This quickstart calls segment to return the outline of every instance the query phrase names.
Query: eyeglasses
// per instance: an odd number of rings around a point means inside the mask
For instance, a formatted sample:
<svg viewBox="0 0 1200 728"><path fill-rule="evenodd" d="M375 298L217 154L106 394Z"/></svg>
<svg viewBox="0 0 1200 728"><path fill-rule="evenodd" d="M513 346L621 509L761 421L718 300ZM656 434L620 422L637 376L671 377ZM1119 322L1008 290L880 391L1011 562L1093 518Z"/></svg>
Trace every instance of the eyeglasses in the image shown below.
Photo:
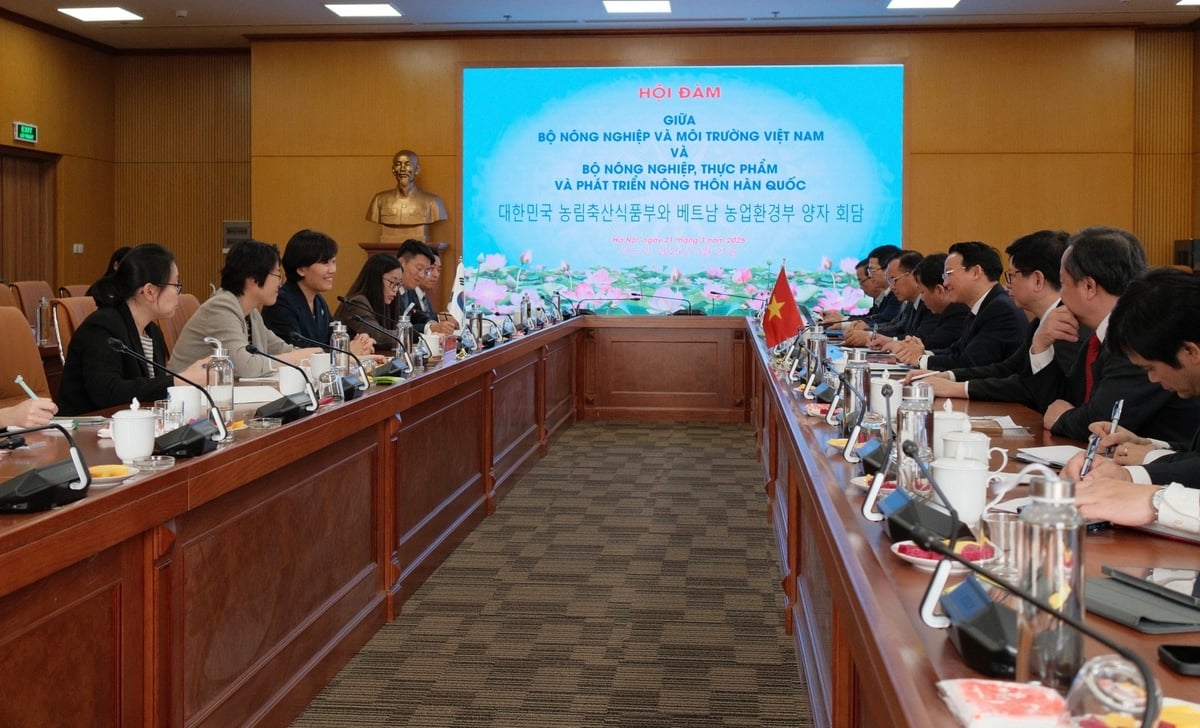
<svg viewBox="0 0 1200 728"><path fill-rule="evenodd" d="M908 271L897 276L893 277L890 275L885 273L885 280L890 286L894 284L901 279L912 274L912 271Z"/></svg>
<svg viewBox="0 0 1200 728"><path fill-rule="evenodd" d="M1014 269L1005 272L1004 274L1006 283L1010 285L1012 284L1015 276L1018 274L1024 276L1028 274L1024 271Z"/></svg>
<svg viewBox="0 0 1200 728"><path fill-rule="evenodd" d="M882 269L868 265L865 268L866 275L869 277L873 276L876 273Z"/></svg>
<svg viewBox="0 0 1200 728"><path fill-rule="evenodd" d="M284 279L283 278L282 274L281 274L277 272L271 272L267 274L267 275L276 277L280 282L281 283L282 283Z"/></svg>
<svg viewBox="0 0 1200 728"><path fill-rule="evenodd" d="M383 280L384 284L390 288L395 291L399 291L402 287L402 281L391 279L384 277Z"/></svg>
<svg viewBox="0 0 1200 728"><path fill-rule="evenodd" d="M947 280L956 272L961 271L965 271L966 268L961 267L959 268L951 269L947 269L943 272L942 277L943 281Z"/></svg>
<svg viewBox="0 0 1200 728"><path fill-rule="evenodd" d="M177 293L181 294L183 290L184 284L180 281L181 282L171 283L170 282L162 284L163 288L170 286L176 288Z"/></svg>

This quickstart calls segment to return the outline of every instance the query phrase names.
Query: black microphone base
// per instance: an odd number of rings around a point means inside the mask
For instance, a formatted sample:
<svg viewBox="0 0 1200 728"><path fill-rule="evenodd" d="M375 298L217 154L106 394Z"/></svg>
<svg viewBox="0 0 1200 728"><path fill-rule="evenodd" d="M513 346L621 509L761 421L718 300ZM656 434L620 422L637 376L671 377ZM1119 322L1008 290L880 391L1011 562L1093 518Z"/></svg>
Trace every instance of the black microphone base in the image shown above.
<svg viewBox="0 0 1200 728"><path fill-rule="evenodd" d="M284 425L311 414L307 407L312 403L307 393L302 392L285 396L261 406L255 412L255 417L272 418L279 418Z"/></svg>
<svg viewBox="0 0 1200 728"><path fill-rule="evenodd" d="M893 493L879 502L879 510L885 514L884 531L894 543L909 540L921 545L928 533L934 534L947 541L956 534L958 538L972 539L973 535L968 527L959 522L955 531L955 520L946 513L927 504L909 499L906 493L897 488Z"/></svg>
<svg viewBox="0 0 1200 728"><path fill-rule="evenodd" d="M345 401L350 401L361 395L363 391L360 387L364 384L361 379L355 375L350 375L342 377L343 396Z"/></svg>
<svg viewBox="0 0 1200 728"><path fill-rule="evenodd" d="M215 426L210 420L203 420L186 425L164 434L156 438L155 442L154 455L166 455L177 458L185 458L198 456L215 450L217 444L211 437L218 432Z"/></svg>
<svg viewBox="0 0 1200 728"><path fill-rule="evenodd" d="M82 487L75 489L69 488L72 482L79 483L78 475L72 461L68 459L46 466L28 471L0 484L0 513L30 513L44 511L82 499L87 495L87 489Z"/></svg>
<svg viewBox="0 0 1200 728"><path fill-rule="evenodd" d="M394 358L371 372L373 376L404 377L410 373L411 369L402 358Z"/></svg>
<svg viewBox="0 0 1200 728"><path fill-rule="evenodd" d="M984 585L975 575L971 574L955 588L942 595L939 601L951 624L948 637L966 663L975 670L991 677L1014 678L1017 647L1017 615L1014 609L994 601Z"/></svg>
<svg viewBox="0 0 1200 728"><path fill-rule="evenodd" d="M702 316L707 315L705 311L697 309L681 309L681 310L674 311L672 315Z"/></svg>

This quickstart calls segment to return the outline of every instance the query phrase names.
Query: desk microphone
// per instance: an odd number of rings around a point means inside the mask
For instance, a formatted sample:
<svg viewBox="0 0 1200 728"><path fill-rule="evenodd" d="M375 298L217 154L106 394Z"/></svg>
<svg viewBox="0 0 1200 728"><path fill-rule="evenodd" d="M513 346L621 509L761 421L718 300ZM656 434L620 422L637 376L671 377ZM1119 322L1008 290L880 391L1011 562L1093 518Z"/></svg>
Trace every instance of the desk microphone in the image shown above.
<svg viewBox="0 0 1200 728"><path fill-rule="evenodd" d="M499 327L501 338L510 340L518 333L526 333L529 327L523 324L518 325L510 314L505 313L503 322Z"/></svg>
<svg viewBox="0 0 1200 728"><path fill-rule="evenodd" d="M267 403L259 407L255 414L260 417L280 418L284 424L288 423L314 412L318 406L318 400L312 384L302 367L293 363L270 354L251 343L246 345L245 349L249 354L260 355L280 364L293 368L300 372L305 383L305 392L286 395L272 402Z"/></svg>
<svg viewBox="0 0 1200 728"><path fill-rule="evenodd" d="M415 370L411 354L403 341L397 335L386 330L361 315L355 315L351 319L393 340L400 352L400 356L395 358L383 367L377 367L374 372L375 376L405 376Z"/></svg>
<svg viewBox="0 0 1200 728"><path fill-rule="evenodd" d="M843 456L846 462L853 463L861 462L862 458L856 451L857 444L865 414L869 407L869 403L864 393L851 383L845 371L837 371L833 368L831 363L827 362L828 366L836 372L840 381L853 398L860 404L855 411L856 416L847 438L847 442L843 451ZM848 402L844 402L842 406L843 415L848 413ZM829 412L833 411L835 405L831 403ZM846 431L844 420L842 430Z"/></svg>
<svg viewBox="0 0 1200 728"><path fill-rule="evenodd" d="M210 405L208 420L192 422L156 438L154 453L176 457L193 457L212 451L218 442L225 440L228 436L224 421L213 399L206 388L133 350L117 337L108 337L107 344L114 350L125 354L192 386L201 392Z"/></svg>
<svg viewBox="0 0 1200 728"><path fill-rule="evenodd" d="M58 507L84 498L92 481L90 472L84 463L73 438L61 424L53 423L22 429L10 429L5 432L5 437L14 437L34 432L56 429L68 440L70 458L50 465L35 468L20 474L0 484L0 513L32 513Z"/></svg>
<svg viewBox="0 0 1200 728"><path fill-rule="evenodd" d="M376 312L373 308L359 301L348 299L345 296L337 295L336 300L346 306L353 306L363 311L370 313L375 316L385 324L396 328L396 322L389 317L381 313Z"/></svg>
<svg viewBox="0 0 1200 728"><path fill-rule="evenodd" d="M330 344L324 344L304 336L296 331L291 331L287 339L294 345L299 347L305 343L331 350L340 354L345 354L355 361L358 371L357 377L345 372L342 377L342 388L345 401L350 401L366 390L369 386L364 368L360 359L347 349L334 346Z"/></svg>
<svg viewBox="0 0 1200 728"><path fill-rule="evenodd" d="M758 302L760 310L764 308L768 299L760 296L750 296L719 291L709 290L704 293L715 300L721 297L735 298L750 301L751 303ZM752 305L744 305L752 310L756 307Z"/></svg>
<svg viewBox="0 0 1200 728"><path fill-rule="evenodd" d="M1145 699L1141 728L1153 728L1159 715L1160 701L1153 674L1142 658L1136 653L1090 628L1082 621L1057 609L1027 591L996 575L974 562L955 552L953 540L949 546L942 543L942 534L932 531L917 523L905 524L914 537L914 542L921 548L937 553L943 557L938 564L938 571L944 563L948 574L951 561L957 563L1039 610L1068 625L1080 633L1093 639L1136 666L1143 680ZM924 473L926 469L923 462L915 457L916 445L910 441L906 441L903 446L905 453L916 460ZM944 496L929 477L940 498ZM953 516L957 522L957 513Z"/></svg>
<svg viewBox="0 0 1200 728"><path fill-rule="evenodd" d="M674 311L671 315L705 315L705 311L694 309L689 299L682 297L667 296L641 293L632 293L634 300L649 299L667 300L671 301L682 302L687 308Z"/></svg>
<svg viewBox="0 0 1200 728"><path fill-rule="evenodd" d="M637 301L641 298L631 295L627 296L608 298L589 298L579 299L576 303L576 308L575 315L592 315L597 313L587 308L580 308L585 303L595 302L608 303L619 301Z"/></svg>

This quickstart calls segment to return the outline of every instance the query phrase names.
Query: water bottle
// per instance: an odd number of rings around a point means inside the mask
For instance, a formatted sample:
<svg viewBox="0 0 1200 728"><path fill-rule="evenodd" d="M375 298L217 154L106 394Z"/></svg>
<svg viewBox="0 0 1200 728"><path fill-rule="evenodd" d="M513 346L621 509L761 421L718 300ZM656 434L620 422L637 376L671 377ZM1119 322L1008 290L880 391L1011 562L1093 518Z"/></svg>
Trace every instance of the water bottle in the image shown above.
<svg viewBox="0 0 1200 728"><path fill-rule="evenodd" d="M210 337L205 337L204 341L212 347L211 358L207 368L207 389L224 423L228 425L233 421L234 397L234 368L227 351L220 340Z"/></svg>
<svg viewBox="0 0 1200 728"><path fill-rule="evenodd" d="M333 321L330 325L332 329L330 340L331 348L334 349L332 367L337 369L340 375L344 375L350 371L350 355L336 350L349 350L350 337L344 321Z"/></svg>
<svg viewBox="0 0 1200 728"><path fill-rule="evenodd" d="M807 340L808 346L808 358L806 367L806 371L809 375L822 371L827 353L828 339L822 327L817 325Z"/></svg>
<svg viewBox="0 0 1200 728"><path fill-rule="evenodd" d="M930 443L930 434L932 430L933 390L930 384L918 381L902 387L901 402L898 412L896 450L898 462L897 484L916 500L927 500L931 493L931 486L922 476L916 460L901 451L904 442L911 441L916 445L918 458L927 464L932 458L932 449Z"/></svg>
<svg viewBox="0 0 1200 728"><path fill-rule="evenodd" d="M1020 571L1019 584L1033 595L1070 616L1082 620L1084 616L1083 563L1084 522L1074 504L1074 482L1056 477L1034 477L1030 484L1031 503L1020 514L1021 537L1017 547L1017 565ZM1019 682L1038 682L1065 694L1083 662L1082 636L1066 623L1027 604L1022 604L1018 616L1018 641L1015 678Z"/></svg>
<svg viewBox="0 0 1200 728"><path fill-rule="evenodd" d="M865 350L850 350L847 354L847 359L845 369L845 381L842 385L842 413L841 430L844 437L850 435L855 425L859 423L868 406L868 402L859 399L855 391L865 394L869 389L869 375L870 367Z"/></svg>
<svg viewBox="0 0 1200 728"><path fill-rule="evenodd" d="M521 306L521 314L518 322L529 328L532 328L532 307L529 295L526 293L522 295Z"/></svg>
<svg viewBox="0 0 1200 728"><path fill-rule="evenodd" d="M45 346L49 344L49 330L51 326L49 321L50 303L48 297L41 297L37 303L34 324L34 336L39 346Z"/></svg>
<svg viewBox="0 0 1200 728"><path fill-rule="evenodd" d="M403 351L411 356L412 352L413 338L414 333L412 323L409 315L405 314L400 316L397 325L397 337L399 346L403 349Z"/></svg>

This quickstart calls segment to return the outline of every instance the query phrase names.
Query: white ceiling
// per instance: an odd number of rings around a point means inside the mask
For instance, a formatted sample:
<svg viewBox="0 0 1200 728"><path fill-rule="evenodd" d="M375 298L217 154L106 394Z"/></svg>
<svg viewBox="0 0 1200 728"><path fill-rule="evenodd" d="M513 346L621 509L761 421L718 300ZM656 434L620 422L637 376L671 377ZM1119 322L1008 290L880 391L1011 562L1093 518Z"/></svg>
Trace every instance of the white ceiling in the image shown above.
<svg viewBox="0 0 1200 728"><path fill-rule="evenodd" d="M1185 26L1200 19L1200 7L1178 7L1175 0L961 0L956 10L887 11L887 0L674 0L671 16L607 16L600 0L390 0L403 14L402 18L368 22L337 18L323 6L326 0L0 0L0 9L117 50L160 49L244 48L253 36L340 35L538 31L559 33L592 30L714 30L891 27L1110 25L1133 26ZM145 20L131 23L83 23L56 11L57 7L115 5L141 15Z"/></svg>

